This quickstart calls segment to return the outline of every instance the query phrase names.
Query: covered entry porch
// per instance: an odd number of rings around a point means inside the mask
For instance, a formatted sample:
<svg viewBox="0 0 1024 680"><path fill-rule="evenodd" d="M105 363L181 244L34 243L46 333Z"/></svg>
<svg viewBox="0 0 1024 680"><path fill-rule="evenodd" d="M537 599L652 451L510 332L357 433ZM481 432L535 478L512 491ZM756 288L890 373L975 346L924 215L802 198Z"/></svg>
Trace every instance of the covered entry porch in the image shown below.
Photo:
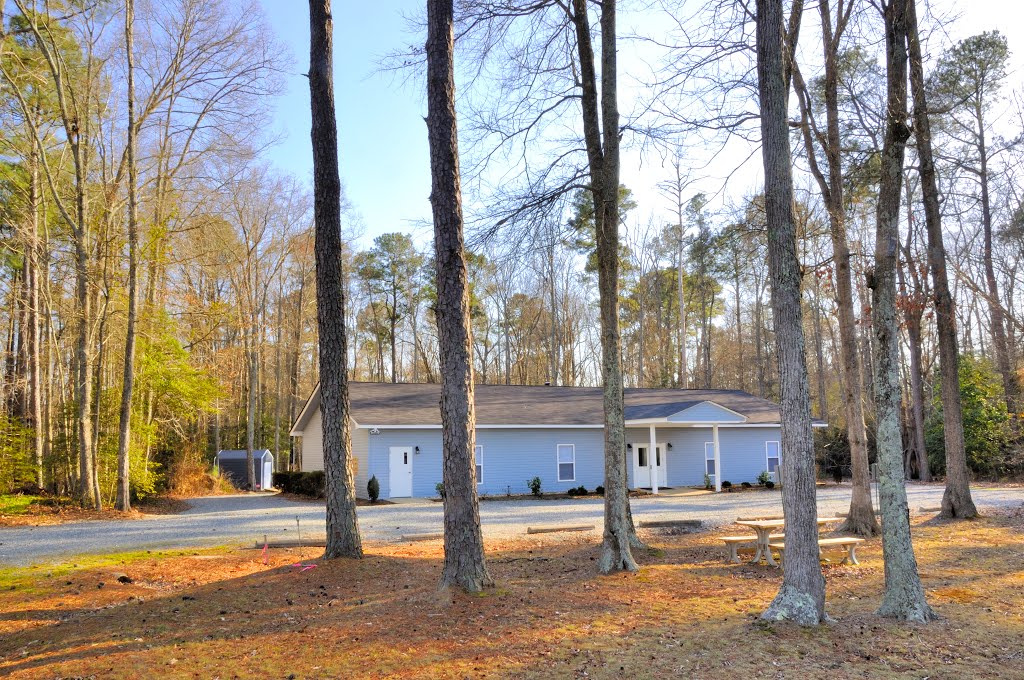
<svg viewBox="0 0 1024 680"><path fill-rule="evenodd" d="M721 471L722 444L720 430L722 426L736 426L745 423L746 417L710 401L703 401L632 408L627 410L626 428L627 468L631 488L649 489L654 494L667 487L699 485L707 474L716 492L721 492L723 477Z"/></svg>

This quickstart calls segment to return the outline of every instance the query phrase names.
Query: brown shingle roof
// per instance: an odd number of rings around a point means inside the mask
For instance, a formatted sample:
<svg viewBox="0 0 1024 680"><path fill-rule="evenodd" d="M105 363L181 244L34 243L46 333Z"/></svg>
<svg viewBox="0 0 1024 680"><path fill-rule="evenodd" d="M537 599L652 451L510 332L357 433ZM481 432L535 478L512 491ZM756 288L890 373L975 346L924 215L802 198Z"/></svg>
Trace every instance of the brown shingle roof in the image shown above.
<svg viewBox="0 0 1024 680"><path fill-rule="evenodd" d="M603 421L602 388L593 387L479 385L475 386L477 423L481 425L601 425ZM440 425L440 384L426 384L349 382L352 417L363 426ZM772 402L738 390L700 390L629 388L625 390L626 420L666 417L707 400L745 416L747 424L779 424L779 407ZM293 427L293 432L300 432L319 403L319 384Z"/></svg>

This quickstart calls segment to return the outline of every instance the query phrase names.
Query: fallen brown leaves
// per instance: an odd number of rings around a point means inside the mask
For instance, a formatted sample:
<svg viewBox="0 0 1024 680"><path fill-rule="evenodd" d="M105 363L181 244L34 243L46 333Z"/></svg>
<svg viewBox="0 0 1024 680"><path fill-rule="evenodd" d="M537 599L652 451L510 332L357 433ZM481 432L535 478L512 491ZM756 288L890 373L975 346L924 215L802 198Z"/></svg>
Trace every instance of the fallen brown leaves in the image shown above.
<svg viewBox="0 0 1024 680"><path fill-rule="evenodd" d="M1004 515L967 523L926 522L915 525L915 540L926 590L943 620L927 626L907 626L875 617L883 583L879 541L868 541L859 567L826 565L830 613L837 621L818 630L761 624L756 619L779 587L780 572L767 566L727 565L713 535L646 536L657 550L638 555L643 567L639 574L596 575L597 550L586 536L570 535L487 543L490 567L498 588L481 596L437 591L442 544L370 545L364 560L319 561L315 549L271 550L265 565L260 551L132 556L84 569L25 569L0 574L0 674L15 677L338 677L719 677L736 674L759 677L1024 678L1024 518ZM305 572L292 565L301 562L318 566Z"/></svg>

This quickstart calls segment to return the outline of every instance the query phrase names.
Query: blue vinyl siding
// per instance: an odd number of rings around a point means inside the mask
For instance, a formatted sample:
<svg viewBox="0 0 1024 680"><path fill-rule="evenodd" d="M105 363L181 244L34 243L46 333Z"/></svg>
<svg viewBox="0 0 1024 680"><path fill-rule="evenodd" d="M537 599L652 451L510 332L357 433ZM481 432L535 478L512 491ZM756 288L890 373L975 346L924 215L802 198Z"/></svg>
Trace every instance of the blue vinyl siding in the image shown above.
<svg viewBox="0 0 1024 680"><path fill-rule="evenodd" d="M529 494L527 482L534 477L541 477L543 492L566 491L571 487L585 486L590 490L603 483L603 435L601 429L549 428L527 429L498 429L482 428L477 431L477 445L483 447L483 482L477 486L480 495ZM382 429L379 435L368 435L368 474L377 476L383 498L390 498L389 453L392 446L420 447L420 453L413 456L413 497L436 496L436 484L441 481L441 433L439 429ZM575 480L558 482L557 444L575 444Z"/></svg>
<svg viewBox="0 0 1024 680"><path fill-rule="evenodd" d="M704 402L695 405L676 414L669 416L668 420L672 422L704 422L741 423L745 421L745 418L715 404L708 402Z"/></svg>
<svg viewBox="0 0 1024 680"><path fill-rule="evenodd" d="M477 486L480 495L528 494L527 481L536 476L541 478L543 492L561 492L582 485L591 490L603 483L603 434L601 429L550 428L522 429L502 429L482 428L477 431L477 444L483 448L483 482ZM365 496L366 479L375 474L380 482L382 498L390 498L389 449L394 446L420 447L420 454L413 454L413 497L436 496L435 486L441 479L441 429L383 429L375 436L363 428L353 432L353 450L360 462L356 495ZM766 467L765 441L780 441L779 427L721 428L719 432L721 449L721 478L738 484L744 481L753 482ZM666 477L668 487L702 486L704 474L704 444L713 440L711 428L661 428L656 431L658 444L672 443L672 448L666 452ZM573 444L575 448L575 480L558 482L557 444ZM649 444L648 428L628 428L626 440L635 447L627 453L628 484L633 487L633 468L637 445Z"/></svg>
<svg viewBox="0 0 1024 680"><path fill-rule="evenodd" d="M477 430L477 444L483 447L484 455L483 482L478 486L479 494L496 495L530 493L526 483L534 477L540 477L543 492L562 492L581 485L592 491L596 486L603 484L603 434L601 429L487 429ZM575 448L575 475L572 481L558 482L557 444L572 444Z"/></svg>

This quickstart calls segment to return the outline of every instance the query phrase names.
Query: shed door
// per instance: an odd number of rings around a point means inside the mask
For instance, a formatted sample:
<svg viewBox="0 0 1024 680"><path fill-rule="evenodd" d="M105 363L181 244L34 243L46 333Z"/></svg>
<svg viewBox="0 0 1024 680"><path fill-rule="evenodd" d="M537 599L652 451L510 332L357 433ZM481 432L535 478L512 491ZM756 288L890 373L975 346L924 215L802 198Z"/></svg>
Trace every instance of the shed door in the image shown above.
<svg viewBox="0 0 1024 680"><path fill-rule="evenodd" d="M268 489L272 487L273 466L270 460L265 460L263 464L263 474L262 485L263 489Z"/></svg>
<svg viewBox="0 0 1024 680"><path fill-rule="evenodd" d="M390 497L412 497L412 447L390 447L390 473Z"/></svg>

